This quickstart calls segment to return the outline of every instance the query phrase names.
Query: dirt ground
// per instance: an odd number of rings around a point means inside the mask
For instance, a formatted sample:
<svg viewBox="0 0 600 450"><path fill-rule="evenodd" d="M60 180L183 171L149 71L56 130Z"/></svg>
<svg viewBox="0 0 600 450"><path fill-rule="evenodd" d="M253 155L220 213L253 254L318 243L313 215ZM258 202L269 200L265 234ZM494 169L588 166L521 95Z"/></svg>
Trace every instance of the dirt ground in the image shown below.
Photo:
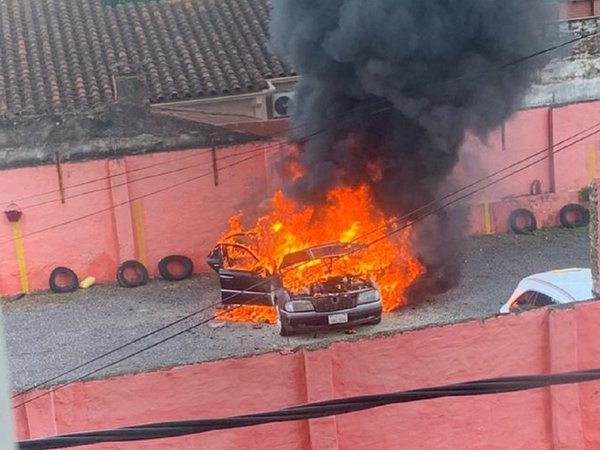
<svg viewBox="0 0 600 450"><path fill-rule="evenodd" d="M273 326L214 322L198 325L213 316L212 308L68 375L58 379L51 384L80 377L181 331L179 336L111 367L94 373L93 377L99 377L276 350L285 350L299 346L320 346L336 340L354 339L378 333L393 332L493 316L505 301L521 278L532 273L565 267L589 267L589 242L586 230L569 231L556 229L539 231L535 236L483 236L470 239L464 263L464 276L459 286L443 295L386 315L380 325L358 328L351 334L340 331L282 338ZM22 389L41 382L218 301L219 297L218 279L212 274L203 274L176 284L156 280L138 289L124 289L113 285L97 286L70 294L36 294L17 299L3 299L12 383L15 389ZM196 324L196 329L182 331Z"/></svg>

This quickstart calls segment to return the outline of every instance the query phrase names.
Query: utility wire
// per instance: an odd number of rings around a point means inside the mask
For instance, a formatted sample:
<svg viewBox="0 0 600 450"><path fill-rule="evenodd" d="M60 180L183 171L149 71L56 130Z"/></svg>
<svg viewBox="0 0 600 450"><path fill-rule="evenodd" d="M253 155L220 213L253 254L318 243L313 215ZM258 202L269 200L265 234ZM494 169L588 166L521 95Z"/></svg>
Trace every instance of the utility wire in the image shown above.
<svg viewBox="0 0 600 450"><path fill-rule="evenodd" d="M13 399L24 395L42 387L76 371L156 334L163 331L222 304L227 303L255 288L270 282L270 279L264 279L242 290L223 299L208 305L198 310L119 346L75 367L26 389L10 397ZM190 331L200 326L217 319L230 312L245 305L243 304L238 304L230 308L198 323L190 326L182 330L159 341L149 345L137 351L101 367L88 372L62 385L57 386L39 394L14 406L13 409L19 408L51 393L62 389L73 383L80 381L99 372L114 366L120 363ZM270 294L275 291L273 290L264 294Z"/></svg>
<svg viewBox="0 0 600 450"><path fill-rule="evenodd" d="M94 211L84 215L74 218L70 220L53 225L27 233L23 234L21 238L26 238L35 235L81 221L99 214L107 212L118 207L126 205L134 201L165 192L174 188L212 175L212 171L210 172L195 176L176 183L138 196L102 209ZM263 155L259 155L253 155L220 168L220 170L225 170ZM11 243L13 239L8 239L0 242L0 245Z"/></svg>
<svg viewBox="0 0 600 450"><path fill-rule="evenodd" d="M522 163L530 160L534 157L546 152L548 148L531 155L496 172L464 187L442 198L404 216L396 221L407 220L405 224L366 244L367 248L411 226L415 223L448 207L468 197L531 167L548 158L547 154L532 162L526 166L515 170L504 176L448 202L433 210L409 220L417 212L425 209L466 190L475 185ZM224 302L229 301L257 287L271 281L267 279L257 283L223 300L210 305L131 341L88 361L43 382L38 383L13 397L20 396L39 388L78 370L103 358L184 321ZM554 151L555 155L592 136L598 134L600 130L592 131L561 148L561 144L569 141L574 137L600 126L600 123L579 132L557 144L559 148ZM142 352L157 346L153 344L148 347L131 355L92 372L93 374L119 363ZM161 343L169 340L197 327L194 325L169 338L165 338ZM28 400L16 406L18 408L48 393L42 393L41 395ZM78 381L90 375L89 373L66 384ZM362 251L364 247L349 252Z"/></svg>
<svg viewBox="0 0 600 450"><path fill-rule="evenodd" d="M474 194L529 168L548 158L548 155L544 155L538 159L521 168L515 170L498 179L493 180L487 184L450 201L407 222L390 232L368 243L363 247L352 250L348 254L360 251L390 237L395 234L432 215ZM44 392L13 407L18 408L52 392L63 388L70 384L81 380L142 353L211 321L219 317L217 315L158 341L118 360L107 364L63 385L59 386L51 391ZM107 352L107 356L140 341L206 310L233 299L263 284L270 283L270 279L265 279L221 301L217 302L174 322L123 345L113 351ZM21 393L29 392L72 372L99 360L104 356L99 356L45 382L41 383ZM582 141L594 135L600 133L600 129L591 132L575 141L555 151L555 154L565 150Z"/></svg>
<svg viewBox="0 0 600 450"><path fill-rule="evenodd" d="M421 220L442 210L481 191L531 167L549 158L549 155L545 155L521 168L515 170L498 179L492 181L480 187L473 191L467 193L452 200L433 210L426 213L422 216L418 216L416 219L410 220L398 228L368 243L367 247L375 244L396 234L410 226L414 223ZM556 154L571 147L576 144L600 133L600 129L591 132L566 146L553 152Z"/></svg>
<svg viewBox="0 0 600 450"><path fill-rule="evenodd" d="M350 242L357 242L370 235L376 233L401 220L406 220L424 210L471 188L485 181L503 173L532 159L553 150L555 154L562 150L554 150L559 147L575 138L584 134L600 126L600 122L596 122L595 124L550 146L542 149L528 156L498 170L466 185L459 189L447 194L440 198L434 200L408 213L399 219L395 218L388 219L385 224L377 228L364 233L355 238ZM576 143L581 142L579 139Z"/></svg>
<svg viewBox="0 0 600 450"><path fill-rule="evenodd" d="M172 174L180 173L191 169L195 169L212 165L214 161L203 161L199 163L152 174L147 175L120 183L90 190L78 193L64 197L64 200L67 200L114 189L114 188L131 185L137 182ZM243 152L232 154L219 158L218 162L251 154L257 154L258 150L263 152L264 148L257 148ZM27 210L41 206L62 201L62 199L58 198L36 203L22 207L23 210ZM115 174L115 176L126 176L131 172L122 172L124 173ZM195 156L199 156L197 153Z"/></svg>
<svg viewBox="0 0 600 450"><path fill-rule="evenodd" d="M342 398L311 403L267 412L212 419L165 422L124 427L116 429L69 434L47 438L18 442L19 450L45 450L111 442L132 442L195 435L211 431L232 429L274 423L313 419L362 411L384 406L443 398L467 397L511 393L559 385L565 385L600 380L600 369L555 374L516 376L486 379L412 390Z"/></svg>

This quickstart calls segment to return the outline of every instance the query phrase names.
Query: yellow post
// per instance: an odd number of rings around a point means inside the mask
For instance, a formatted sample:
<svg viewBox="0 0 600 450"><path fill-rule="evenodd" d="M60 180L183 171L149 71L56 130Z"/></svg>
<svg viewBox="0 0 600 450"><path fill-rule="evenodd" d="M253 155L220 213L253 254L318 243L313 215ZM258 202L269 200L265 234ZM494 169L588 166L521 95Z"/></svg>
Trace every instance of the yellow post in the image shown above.
<svg viewBox="0 0 600 450"><path fill-rule="evenodd" d="M492 221L490 204L486 202L483 206L484 206L484 228L485 234L492 234Z"/></svg>
<svg viewBox="0 0 600 450"><path fill-rule="evenodd" d="M597 171L597 161L596 148L594 144L591 144L588 150L588 169L589 179L593 181L596 177Z"/></svg>
<svg viewBox="0 0 600 450"><path fill-rule="evenodd" d="M147 267L147 257L143 226L142 211L141 204L140 200L136 200L132 202L132 209L134 221L133 225L134 227L134 232L136 243L137 251L138 255L137 256L139 261Z"/></svg>
<svg viewBox="0 0 600 450"><path fill-rule="evenodd" d="M20 276L20 280L22 292L27 293L29 292L29 286L27 270L26 266L21 227L19 222L13 222L12 224L13 234L15 246L16 255L18 264Z"/></svg>

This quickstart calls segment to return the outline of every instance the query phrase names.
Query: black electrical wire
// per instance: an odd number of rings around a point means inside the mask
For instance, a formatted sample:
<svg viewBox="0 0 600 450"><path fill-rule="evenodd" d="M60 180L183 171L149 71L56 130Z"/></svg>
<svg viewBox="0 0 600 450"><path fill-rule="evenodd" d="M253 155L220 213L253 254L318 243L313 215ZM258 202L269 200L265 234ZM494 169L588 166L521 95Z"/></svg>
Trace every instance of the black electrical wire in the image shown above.
<svg viewBox="0 0 600 450"><path fill-rule="evenodd" d="M486 184L474 190L456 198L433 210L428 212L422 216L419 216L415 219L410 220L398 228L366 244L367 247L375 244L397 233L410 226L414 223L421 220L442 210L481 191L529 168L549 158L549 155L545 155L528 164ZM600 129L599 129L584 136L564 147L555 151L554 154L556 154L567 149L580 142L600 133Z"/></svg>
<svg viewBox="0 0 600 450"><path fill-rule="evenodd" d="M153 191L135 197L99 210L74 218L73 219L23 234L21 238L26 238L67 225L78 222L97 215L103 213L110 211L118 207L126 205L134 201L149 197L161 193L165 192L174 188L212 175L213 171L198 175ZM220 170L225 170L236 166L240 164L256 158L263 155L261 154L257 155L253 155L220 168ZM0 245L8 244L14 241L11 239L0 241Z"/></svg>
<svg viewBox="0 0 600 450"><path fill-rule="evenodd" d="M526 162L536 157L551 151L558 153L563 150L561 146L575 138L589 132L595 128L600 127L600 122L596 122L595 124L570 136L563 140L545 148L483 177L464 186L459 189L447 194L440 198L434 200L414 210L409 212L400 218L391 218L382 226L366 232L356 237L350 242L356 242L360 241L368 236L383 230L395 223L401 220L406 220L422 211L454 196L461 193L511 169L521 165ZM577 140L575 143L581 142L594 134L587 135L582 139ZM531 167L532 166L528 166L523 169Z"/></svg>
<svg viewBox="0 0 600 450"><path fill-rule="evenodd" d="M427 212L408 221L418 211L414 211L396 221L407 220L403 225L366 244L367 248L403 230L417 222L451 205L504 180L548 158L547 154L537 160L483 186L440 206L432 211ZM15 395L18 396L30 392L77 370L101 359L155 334L222 303L219 301L198 311L138 338L65 372L41 383L39 383ZM155 347L152 343L150 346L123 358L115 362L86 374L64 385L57 387L55 390L65 387L69 384L83 379L102 370L113 366L140 353ZM600 130L595 130L564 146L555 150L555 155L586 139L600 132ZM269 280L264 280L253 285L238 293L232 295L224 300L228 301L256 287L269 282ZM512 164L508 168L516 166L520 163L528 161L533 157L542 154L546 149ZM181 332L164 339L161 343L165 342L197 327L196 324ZM15 406L17 408L35 400L40 397L45 395L49 392L44 392ZM579 136L583 133L593 129L600 125L599 123L560 142L569 142L573 136ZM468 185L471 186L491 177L491 175ZM454 195L452 194L430 204L437 203ZM468 188L464 187L454 193L460 193ZM365 247L361 247L350 252L360 251ZM506 171L504 169L494 173L496 174ZM214 317L205 322L213 321Z"/></svg>
<svg viewBox="0 0 600 450"><path fill-rule="evenodd" d="M582 371L557 374L500 377L413 390L352 397L316 402L298 406L261 413L213 419L164 422L133 426L109 430L75 433L52 437L18 442L19 450L45 450L111 442L129 442L178 437L199 434L211 431L230 429L274 423L313 419L362 411L389 405L451 397L466 397L517 392L552 386L579 383L600 380L600 368Z"/></svg>
<svg viewBox="0 0 600 450"><path fill-rule="evenodd" d="M42 387L102 359L156 334L172 327L202 313L228 302L255 288L270 282L270 279L265 279L223 299L208 305L198 310L158 328L102 354L75 367L34 385L12 396L11 399L15 399ZM144 352L156 347L205 324L217 319L226 314L245 305L242 303L231 307L214 315L209 318L188 327L174 334L168 336L159 341L153 343L117 360L113 361L86 373L64 384L52 388L22 402L12 407L12 409L17 409L30 403L40 398L65 388L69 385L87 378Z"/></svg>
<svg viewBox="0 0 600 450"><path fill-rule="evenodd" d="M66 196L63 198L66 200L77 198L88 195L111 190L118 187L133 185L138 182L168 175L177 174L192 169L196 169L213 165L213 161L202 161L202 162L186 166L150 174L116 184L99 188L95 188L90 190ZM241 157L251 154L256 154L256 157L263 156L256 153L260 151L264 151L264 147L260 147L245 151L224 156L219 158L219 162L233 158ZM21 207L22 210L29 210L38 207L62 201L63 199L59 198L42 201ZM115 176L127 176L130 172L115 174ZM167 164L173 161L168 161L163 164ZM199 154L194 155L199 157ZM68 187L73 188L74 186Z"/></svg>

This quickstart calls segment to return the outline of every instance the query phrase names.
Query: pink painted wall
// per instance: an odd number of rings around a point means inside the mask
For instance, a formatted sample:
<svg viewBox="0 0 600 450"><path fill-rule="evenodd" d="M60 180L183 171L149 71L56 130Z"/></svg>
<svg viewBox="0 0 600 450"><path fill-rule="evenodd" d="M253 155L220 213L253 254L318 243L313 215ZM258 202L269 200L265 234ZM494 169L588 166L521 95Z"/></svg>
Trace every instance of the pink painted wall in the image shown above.
<svg viewBox="0 0 600 450"><path fill-rule="evenodd" d="M453 175L456 185L463 186L547 148L550 142L554 142L555 150L553 171L548 158L474 195L471 199L471 233L485 232L483 204L489 204L493 232L508 232L508 218L511 211L518 208L528 208L535 214L539 227L559 225L558 215L561 207L568 203L578 203L580 190L598 176L598 148L600 144L600 135L592 136L567 148L561 142L598 122L600 118L600 102L589 102L554 108L550 111L546 108L531 109L518 112L505 124L504 133L499 128L484 141L472 137L468 138L463 148L460 161ZM530 195L531 184L538 179L542 186L542 195ZM541 155L502 174L498 178L543 157ZM551 193L551 181L554 177L555 191ZM552 121L548 121L551 113Z"/></svg>
<svg viewBox="0 0 600 450"><path fill-rule="evenodd" d="M275 353L180 367L168 370L75 384L34 401L17 411L16 420L19 439L158 421L213 417L261 411L290 406L309 401L410 389L498 376L552 373L600 367L600 344L596 338L600 311L600 302L590 302L571 309L544 310L352 342L335 343L324 349L312 351L301 349L290 355ZM219 432L184 438L94 447L100 449L257 449L269 448L286 449L449 449L600 449L598 396L600 391L600 381L577 385L556 387L518 393L455 399L442 399L381 408L337 417Z"/></svg>
<svg viewBox="0 0 600 450"><path fill-rule="evenodd" d="M199 269L204 265L204 258L225 227L227 219L238 210L240 201L251 189L265 195L265 148L270 144L261 142L255 144L238 146L217 150L219 171L219 185L215 186L212 169L211 150L202 149L128 157L121 159L62 164L66 202L61 204L56 169L50 166L0 171L0 206L15 201L23 212L21 224L26 265L31 290L47 289L49 274L55 266L64 265L76 271L81 279L91 275L102 281L114 281L119 262L133 258L141 258L142 252L134 231L135 218L133 206L137 198L140 204L143 235L149 272L156 276L158 260L169 254L182 253L192 258ZM21 287L11 224L4 218L0 218L0 251L6 256L0 259L0 294L20 293Z"/></svg>

